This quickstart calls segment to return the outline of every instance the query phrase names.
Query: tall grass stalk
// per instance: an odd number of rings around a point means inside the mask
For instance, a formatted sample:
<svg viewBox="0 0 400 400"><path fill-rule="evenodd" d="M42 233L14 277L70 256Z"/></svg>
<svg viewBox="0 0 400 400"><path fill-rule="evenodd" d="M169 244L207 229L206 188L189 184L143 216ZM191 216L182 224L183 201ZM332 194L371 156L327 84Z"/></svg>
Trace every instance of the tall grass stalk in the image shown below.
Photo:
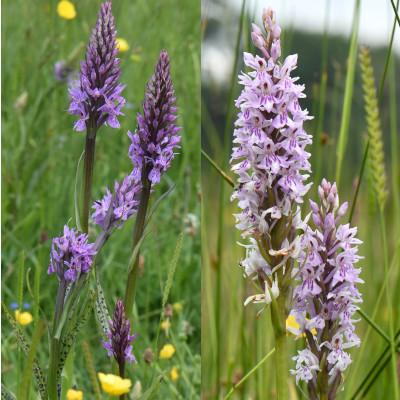
<svg viewBox="0 0 400 400"><path fill-rule="evenodd" d="M360 0L357 0L355 6L353 19L351 39L348 63L348 68L346 76L346 81L342 115L341 125L337 147L337 161L336 166L335 179L338 189L340 189L340 181L342 169L342 164L347 144L349 124L350 120L353 95L355 70L356 69L357 51L358 28L359 24Z"/></svg>
<svg viewBox="0 0 400 400"><path fill-rule="evenodd" d="M317 126L314 139L315 144L314 145L315 164L314 165L315 177L314 182L321 182L322 153L323 149L321 139L323 129L326 99L327 77L328 42L328 29L329 19L330 1L328 0L325 6L325 17L323 38L322 51L321 71L321 75L318 100L319 104L317 118ZM315 185L315 190L317 190L317 185Z"/></svg>
<svg viewBox="0 0 400 400"><path fill-rule="evenodd" d="M385 274L385 278L388 282L386 288L386 298L388 310L389 318L389 335L391 339L390 347L391 351L391 363L393 376L394 398L399 399L399 385L397 369L396 350L394 327L392 304L391 287L389 276L389 270L388 251L386 235L386 229L383 209L383 205L380 205L379 209L380 223L382 242L384 262Z"/></svg>
<svg viewBox="0 0 400 400"><path fill-rule="evenodd" d="M394 59L393 56L390 61L389 78L390 85L389 86L389 96L390 118L390 124L391 162L392 184L393 208L394 212L395 232L399 232L400 226L400 209L399 190L397 190L399 183L398 147L397 113L396 106L396 88L395 84L396 80L396 75ZM397 6L400 5L398 1Z"/></svg>
<svg viewBox="0 0 400 400"><path fill-rule="evenodd" d="M221 180L220 187L219 210L217 247L217 268L216 291L216 320L215 320L217 344L216 371L216 382L217 398L220 398L221 364L221 356L222 340L223 336L221 330L221 295L222 273L223 239L224 219L225 189L225 184ZM223 167L227 166L230 147L231 134L230 134L233 104L233 91L235 86L237 70L239 46L242 34L245 10L245 0L243 0L241 10L239 26L237 34L234 58L234 63L232 71L230 89L229 87L228 106L224 134L224 141L222 165Z"/></svg>
<svg viewBox="0 0 400 400"><path fill-rule="evenodd" d="M225 400L229 399L236 389L246 382L249 377L255 372L273 355L275 351L274 347L263 359L246 374L237 384L233 385L233 386L227 394L224 400Z"/></svg>

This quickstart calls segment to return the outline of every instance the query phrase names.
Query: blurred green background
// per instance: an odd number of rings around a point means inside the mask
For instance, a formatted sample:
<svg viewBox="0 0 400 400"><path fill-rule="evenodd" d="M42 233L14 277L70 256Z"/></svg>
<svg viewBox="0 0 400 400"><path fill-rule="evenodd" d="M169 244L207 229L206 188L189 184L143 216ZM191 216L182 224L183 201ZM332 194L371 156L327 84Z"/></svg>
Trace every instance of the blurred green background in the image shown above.
<svg viewBox="0 0 400 400"><path fill-rule="evenodd" d="M244 300L254 292L241 273L237 263L245 257L244 249L236 243L244 242L235 226L235 220L232 214L238 212L237 202L230 202L232 189L203 157L202 162L202 309L203 313L202 326L202 391L204 399L224 398L231 388L262 359L274 346L273 333L268 309L258 320L254 317L261 307L243 305ZM333 183L335 179L336 153L341 121L350 43L351 24L343 35L330 33L339 29L331 24L324 35L327 18L320 31L311 23L300 30L294 27L301 25L301 16L292 11L291 16L281 16L276 8L277 21L293 19L293 24L282 24L282 59L293 53L298 53L298 67L291 75L300 77L298 83L305 85L306 99L301 99L301 108L307 108L314 119L305 123L305 130L314 136L310 160L313 172L308 181L315 182L307 195L314 200L319 182L324 176ZM260 25L262 9L269 6L268 1L245 2L242 26L240 22L240 1L203 1L202 106L202 149L235 181L228 164L237 110L233 103L242 89L238 83L237 75L242 71L247 72L243 63L243 50L258 55L250 39L252 21ZM380 106L387 178L389 194L385 210L390 265L394 265L390 279L395 332L400 328L399 216L398 199L400 193L399 170L398 151L400 82L398 78L400 67L398 53L392 52ZM359 263L362 268L361 278L366 282L359 287L364 299L362 310L372 317L374 306L379 305L374 321L388 334L388 310L385 299L377 301L385 278L379 219L375 197L371 185L371 174L367 167L363 178L352 224L358 227L358 236L363 242L358 253L366 258ZM363 93L358 56L357 61L347 146L342 167L339 191L340 201L352 203L366 144L366 128ZM356 326L356 332L362 340L362 347L350 349L353 363L347 372L345 390L338 397L350 400L387 345L375 330L366 336L368 324L362 319ZM274 354L234 392L231 399L276 399ZM374 381L370 379L355 398L393 398L393 375L388 362ZM386 45L371 48L375 80L378 91L382 80L394 17L391 12ZM351 23L355 1L339 11L337 2L314 2L315 9L308 5L309 20L321 14L320 9L331 4L330 12L343 15ZM290 358L306 346L302 339L295 341L288 337L288 353ZM290 399L304 398L296 388L294 376L289 376ZM279 8L291 9L295 2L280 2ZM310 211L307 199L303 211L304 215ZM382 21L376 21L375 30L382 28ZM399 29L397 25L395 35L398 44ZM289 360L290 369L295 367L295 362ZM347 8L351 8L351 16L345 14ZM361 38L358 43L370 45ZM398 354L397 362L400 370L400 359ZM238 63L235 69L234 61L237 57ZM373 372L379 372L380 364ZM390 3L386 7L391 11Z"/></svg>
<svg viewBox="0 0 400 400"><path fill-rule="evenodd" d="M108 188L131 171L131 162L127 155L130 141L125 132L136 129L136 113L140 111L146 84L153 72L161 50L166 49L170 56L171 72L179 113L178 125L182 126L182 147L151 198L151 204L176 182L176 188L160 205L152 221L153 230L142 247L144 266L139 283L132 330L138 333L133 350L139 364L127 367L127 375L135 383L138 379L146 390L153 368L145 365L142 356L145 349L154 346L161 310L161 302L170 263L179 233L184 232L183 245L168 302L183 304L183 310L172 318L169 336L162 330L159 342L159 349L166 343L173 343L178 352L169 360L159 360L159 368L166 371L167 382L161 385L158 398L198 398L200 389L200 237L199 229L200 209L200 3L194 2L183 7L180 1L116 0L112 6L118 38L125 38L131 49L120 54L122 71L121 82L128 85L123 94L127 102L123 110L125 117L120 117L121 129L103 127L98 131L92 198L100 199ZM18 259L21 251L25 251L25 270L31 268L30 278L32 287L40 296L40 304L47 318L51 320L57 291L57 278L46 274L52 238L57 236L71 217L70 226L74 226L74 187L77 162L84 146L85 133L72 131L75 118L66 112L69 106L67 84L56 81L53 71L55 62L72 59L73 70L79 69L79 59L84 58L84 47L96 22L101 1L75 1L76 19L61 19L56 10L58 2L53 0L32 2L17 0L3 4L2 11L2 244L2 299L8 308L17 299ZM118 297L124 295L126 270L131 250L131 238L134 220L130 220L108 242L98 257L99 270L109 309L113 310ZM100 336L95 319L92 314L78 337L75 355L75 382L86 398L94 398L82 350L82 340L88 341L96 372L110 372L109 358L100 344ZM24 366L25 356L20 354L9 324L2 313L2 380L15 394L18 390L17 371ZM29 337L38 319L38 308L34 305L25 285L23 301L30 303L35 321L24 328ZM48 351L44 335L37 355L45 369ZM177 365L179 377L175 384L169 381L169 370ZM92 228L90 241L96 239L97 228ZM37 398L32 388L30 398Z"/></svg>

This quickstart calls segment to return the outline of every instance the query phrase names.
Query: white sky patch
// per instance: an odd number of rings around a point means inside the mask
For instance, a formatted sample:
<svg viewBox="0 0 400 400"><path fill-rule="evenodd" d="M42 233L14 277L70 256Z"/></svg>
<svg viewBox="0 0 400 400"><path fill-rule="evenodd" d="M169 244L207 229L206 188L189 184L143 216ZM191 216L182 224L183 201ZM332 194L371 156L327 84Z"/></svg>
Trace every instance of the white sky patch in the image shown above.
<svg viewBox="0 0 400 400"><path fill-rule="evenodd" d="M326 8L329 7L328 33L350 37L356 0L252 0L248 2L251 10L260 10L255 22L261 25L261 14L264 7L271 7L276 12L278 23L283 27L292 26L297 29L310 32L323 33L325 26L326 12ZM361 4L359 26L359 42L368 46L375 46L380 45L387 46L389 43L394 21L394 14L390 0L361 0ZM400 29L397 24L393 46L393 50L400 55ZM240 12L241 1L235 0L228 0L227 3L234 7Z"/></svg>

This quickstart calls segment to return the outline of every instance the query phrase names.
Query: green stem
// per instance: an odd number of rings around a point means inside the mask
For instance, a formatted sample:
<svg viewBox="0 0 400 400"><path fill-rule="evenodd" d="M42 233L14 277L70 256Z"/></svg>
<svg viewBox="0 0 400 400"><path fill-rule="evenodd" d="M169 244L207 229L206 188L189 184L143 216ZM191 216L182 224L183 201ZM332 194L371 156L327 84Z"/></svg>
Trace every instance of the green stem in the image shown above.
<svg viewBox="0 0 400 400"><path fill-rule="evenodd" d="M83 171L82 194L82 207L81 224L83 232L86 233L88 232L88 226L90 203L92 183L93 178L94 160L95 151L96 133L96 129L95 125L94 118L92 118L93 122L87 129L85 148L84 161Z"/></svg>
<svg viewBox="0 0 400 400"><path fill-rule="evenodd" d="M125 363L123 359L119 365L119 375L123 380L125 376L124 374L124 371ZM126 397L125 394L121 394L120 396L120 400L125 400Z"/></svg>
<svg viewBox="0 0 400 400"><path fill-rule="evenodd" d="M145 224L146 216L150 195L151 184L148 178L148 174L143 166L142 188L141 197L133 233L133 250L141 239L143 234ZM128 276L125 294L125 298L124 302L125 308L126 318L130 318L132 314L135 298L137 286L139 262L139 257L140 251L138 251L133 267Z"/></svg>
<svg viewBox="0 0 400 400"><path fill-rule="evenodd" d="M399 399L399 387L397 371L396 358L395 337L392 311L390 283L389 276L389 267L387 245L385 223L383 209L383 204L379 204L380 216L380 223L382 239L382 245L384 258L385 278L387 281L386 292L386 296L389 318L389 331L391 354L391 363L393 375L394 394L394 398Z"/></svg>
<svg viewBox="0 0 400 400"><path fill-rule="evenodd" d="M58 400L57 373L57 367L59 356L59 348L60 346L59 339L55 338L58 327L62 313L64 305L64 301L66 289L66 283L64 280L60 282L58 291L57 295L55 311L53 324L52 329L50 349L50 360L48 374L48 394L50 400Z"/></svg>
<svg viewBox="0 0 400 400"><path fill-rule="evenodd" d="M276 362L276 382L277 386L278 400L288 400L289 396L288 391L288 372L287 353L286 332L285 325L286 321L285 302L285 297L283 293L281 293L276 300L278 313L274 312L274 307L271 307L271 315L273 323L275 338Z"/></svg>
<svg viewBox="0 0 400 400"><path fill-rule="evenodd" d="M201 152L204 157L214 168L230 186L234 187L235 184L234 183L232 179L216 164L206 152L202 149L201 148Z"/></svg>
<svg viewBox="0 0 400 400"><path fill-rule="evenodd" d="M275 351L275 348L273 348L262 360L245 375L238 383L232 386L232 387L226 396L224 400L225 400L229 399L235 390L239 387L256 371L264 364Z"/></svg>

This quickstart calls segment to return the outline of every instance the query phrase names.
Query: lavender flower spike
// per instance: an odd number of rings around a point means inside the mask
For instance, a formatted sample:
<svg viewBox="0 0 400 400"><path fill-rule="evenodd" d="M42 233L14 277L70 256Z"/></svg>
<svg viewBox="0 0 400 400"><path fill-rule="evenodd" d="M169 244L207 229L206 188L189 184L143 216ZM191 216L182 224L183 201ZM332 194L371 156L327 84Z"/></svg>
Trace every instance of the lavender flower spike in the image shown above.
<svg viewBox="0 0 400 400"><path fill-rule="evenodd" d="M93 261L91 257L97 253L93 249L94 244L87 244L88 236L85 234L81 234L73 228L71 229L65 224L63 236L53 239L52 245L52 249L50 258L51 262L48 268L48 275L56 271L59 281L65 281L76 282L77 278L82 274L87 274L90 270Z"/></svg>
<svg viewBox="0 0 400 400"><path fill-rule="evenodd" d="M358 244L363 243L356 238L357 228L350 228L349 224L339 225L340 220L346 212L348 206L347 202L339 206L336 184L331 185L324 179L318 189L321 207L310 200L314 223L317 229L313 231L308 227L302 239L303 246L309 248L308 255L303 250L298 258L303 266L299 272L301 283L294 291L295 303L293 312L300 329L289 328L293 333L299 336L305 333L307 341L307 349L300 351L298 356L294 357L297 362L296 369L290 371L295 374L297 383L301 380L307 381L307 385L311 399L325 398L334 399L339 391L342 373L352 361L345 349L360 345L360 340L354 332L355 328L352 317L359 308L355 304L363 301L355 283L364 283L358 276L361 270L354 268L353 264L364 257L357 255ZM315 329L316 336L310 332Z"/></svg>
<svg viewBox="0 0 400 400"><path fill-rule="evenodd" d="M134 356L131 352L133 348L131 344L135 338L137 334L130 335L131 327L129 319L125 319L125 308L122 300L118 299L112 321L109 321L110 330L106 333L109 339L109 342L102 341L102 343L107 350L110 357L114 356L121 370L128 360L130 364L133 361L137 362Z"/></svg>
<svg viewBox="0 0 400 400"><path fill-rule="evenodd" d="M117 119L117 115L123 115L120 111L124 105L125 100L120 94L127 85L122 85L118 82L122 71L119 67L120 61L116 56L118 49L115 41L116 37L116 33L114 25L114 18L111 12L111 2L106 2L101 5L101 9L98 14L98 20L90 38L90 43L87 47L85 61L81 61L81 71L79 74L79 80L75 80L72 86L69 90L72 100L68 113L81 117L75 123L74 129L78 131L82 131L89 128L96 130L102 125L108 123L111 127L116 128L120 127L119 123Z"/></svg>
<svg viewBox="0 0 400 400"><path fill-rule="evenodd" d="M178 117L175 113L178 109L174 104L176 100L170 74L170 67L168 53L164 49L160 54L159 60L156 65L154 74L146 87L145 100L142 104L143 108L143 115L137 113L138 127L134 135L128 130L128 135L132 141L128 155L132 160L133 164L141 168L145 165L146 175L153 185L158 183L162 174L170 167L171 162L174 157L174 148L179 148L179 144L181 137L177 135L181 128L176 126L175 122Z"/></svg>
<svg viewBox="0 0 400 400"><path fill-rule="evenodd" d="M261 50L263 57L244 52L244 61L253 71L239 76L239 81L244 87L235 105L240 109L234 133L234 147L231 159L232 169L238 176L238 185L231 199L239 199L238 205L243 211L235 215L238 229L243 230L242 237L251 236L251 244L247 246L247 255L242 264L247 274L253 278L258 278L263 291L263 299L268 300L265 282L275 282L277 278L276 272L282 267L288 282L293 264L300 251L300 238L295 231L304 225L300 218L300 210L293 211L294 202L301 203L311 184L304 184L309 175L303 172L311 172L308 153L304 148L311 143L311 137L304 131L303 122L309 118L306 110L302 110L298 100L304 97L304 86L295 84L298 78L291 78L291 73L296 67L297 55L289 55L282 64L278 60L281 54L280 43L280 29L275 19L275 13L269 9L263 11L263 21L267 36L263 34L260 28L253 24L252 40L255 46ZM278 288L282 288L282 278Z"/></svg>
<svg viewBox="0 0 400 400"><path fill-rule="evenodd" d="M122 228L124 221L136 215L137 207L139 203L138 199L141 193L140 172L136 167L131 173L132 174L126 176L120 185L116 180L114 187L114 196L107 187L106 189L107 193L101 201L95 201L95 203L92 207L95 211L92 215L95 224L100 226L108 231L118 225L118 229ZM108 212L112 206L113 209L108 222L106 221ZM108 226L104 226L106 222Z"/></svg>

